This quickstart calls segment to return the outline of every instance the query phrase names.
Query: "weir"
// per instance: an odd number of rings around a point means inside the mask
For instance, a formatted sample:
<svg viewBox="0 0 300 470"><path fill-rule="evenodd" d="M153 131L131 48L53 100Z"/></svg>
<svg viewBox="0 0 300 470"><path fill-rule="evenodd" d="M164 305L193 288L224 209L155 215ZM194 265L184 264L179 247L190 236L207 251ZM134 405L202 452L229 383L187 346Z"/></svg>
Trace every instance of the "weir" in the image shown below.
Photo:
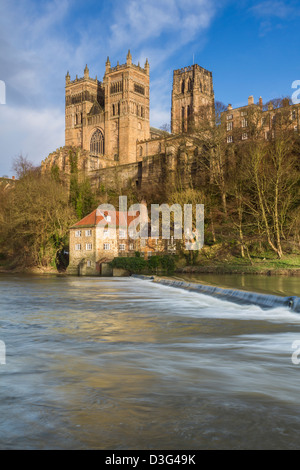
<svg viewBox="0 0 300 470"><path fill-rule="evenodd" d="M294 296L282 297L280 296L264 294L239 290L221 288L213 286L195 283L191 283L171 279L167 279L155 276L133 275L131 277L142 279L149 280L155 283L197 292L215 297L221 299L242 304L254 304L266 309L270 309L280 307L286 307L295 312L300 312L300 297Z"/></svg>

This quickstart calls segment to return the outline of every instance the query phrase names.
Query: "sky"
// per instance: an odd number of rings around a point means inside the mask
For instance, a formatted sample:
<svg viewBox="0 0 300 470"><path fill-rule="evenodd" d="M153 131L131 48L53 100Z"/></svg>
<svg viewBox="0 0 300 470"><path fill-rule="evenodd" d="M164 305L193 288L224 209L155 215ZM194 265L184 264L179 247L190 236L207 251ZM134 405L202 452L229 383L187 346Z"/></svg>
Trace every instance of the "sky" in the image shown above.
<svg viewBox="0 0 300 470"><path fill-rule="evenodd" d="M147 57L150 65L150 125L156 127L170 123L170 114L173 70L197 63L213 73L215 99L236 107L247 105L248 96L253 95L256 103L261 95L264 101L293 94L292 83L300 78L300 1L196 0L79 0L0 0L0 176L6 175L11 177L13 160L21 154L37 165L51 152L64 145L64 110L65 76L68 70L72 79L83 76L84 66L88 65L92 77L102 81L108 55L112 65L125 63L127 51L131 50L134 63L144 65Z"/></svg>

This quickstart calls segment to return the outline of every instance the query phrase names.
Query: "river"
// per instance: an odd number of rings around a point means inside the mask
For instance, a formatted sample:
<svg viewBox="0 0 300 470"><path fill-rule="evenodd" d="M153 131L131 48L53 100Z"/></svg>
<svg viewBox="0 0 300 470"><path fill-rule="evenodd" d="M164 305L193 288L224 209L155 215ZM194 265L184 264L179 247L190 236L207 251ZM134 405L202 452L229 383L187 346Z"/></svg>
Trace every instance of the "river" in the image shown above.
<svg viewBox="0 0 300 470"><path fill-rule="evenodd" d="M299 409L300 367L295 341L300 341L300 315L284 308L264 310L257 306L239 305L197 293L151 283L147 280L127 278L82 278L58 276L4 275L0 276L0 339L6 347L6 364L0 364L0 449L174 449L299 449L300 418Z"/></svg>

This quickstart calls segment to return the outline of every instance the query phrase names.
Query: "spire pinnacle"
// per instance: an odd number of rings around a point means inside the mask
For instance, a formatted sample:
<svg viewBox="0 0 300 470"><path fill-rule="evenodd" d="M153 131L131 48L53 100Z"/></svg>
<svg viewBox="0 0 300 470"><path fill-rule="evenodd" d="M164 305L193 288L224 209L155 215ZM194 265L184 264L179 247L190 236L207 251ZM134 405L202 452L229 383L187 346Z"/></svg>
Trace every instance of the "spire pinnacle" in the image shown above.
<svg viewBox="0 0 300 470"><path fill-rule="evenodd" d="M126 61L127 65L131 65L132 63L132 56L129 48L126 58Z"/></svg>

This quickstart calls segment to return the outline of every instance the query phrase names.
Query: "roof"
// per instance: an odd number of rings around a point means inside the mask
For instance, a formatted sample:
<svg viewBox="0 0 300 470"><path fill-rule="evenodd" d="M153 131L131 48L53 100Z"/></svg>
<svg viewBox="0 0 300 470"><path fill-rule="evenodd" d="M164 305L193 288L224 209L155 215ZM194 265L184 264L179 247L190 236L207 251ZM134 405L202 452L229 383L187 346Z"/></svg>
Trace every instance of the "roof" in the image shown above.
<svg viewBox="0 0 300 470"><path fill-rule="evenodd" d="M129 213L122 211L112 211L108 210L104 211L101 211L97 208L92 212L79 221L70 228L72 228L96 226L102 222L100 221L104 221L106 216L111 216L111 223L114 223L114 213L116 219L115 221L116 227L128 226L133 221L139 216L139 212ZM127 215L127 221L125 220Z"/></svg>

